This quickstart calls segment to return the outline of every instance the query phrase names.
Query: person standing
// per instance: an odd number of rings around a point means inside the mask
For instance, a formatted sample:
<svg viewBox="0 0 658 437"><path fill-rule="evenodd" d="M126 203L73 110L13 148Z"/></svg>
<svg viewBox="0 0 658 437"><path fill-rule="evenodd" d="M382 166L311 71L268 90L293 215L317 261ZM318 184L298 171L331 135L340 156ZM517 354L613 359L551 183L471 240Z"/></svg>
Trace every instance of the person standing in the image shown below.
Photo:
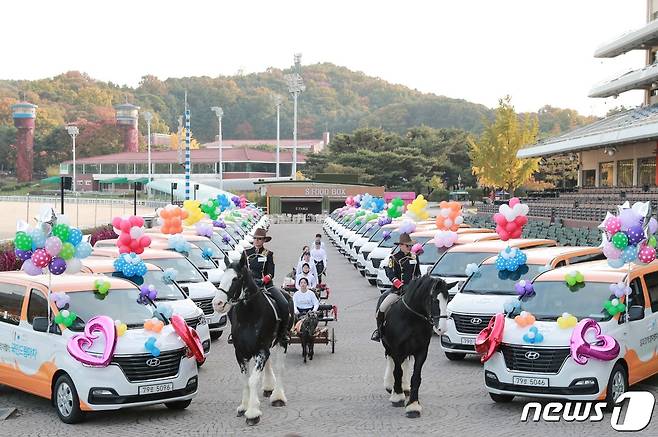
<svg viewBox="0 0 658 437"><path fill-rule="evenodd" d="M410 250L415 243L407 233L400 234L398 243L400 250L389 258L389 262L385 270L387 277L391 281L392 287L380 297L378 308L376 316L377 328L373 333L371 339L374 341L380 341L381 335L381 330L384 320L386 311L393 303L397 301L404 292L404 286L409 283L414 279L420 276L420 268L415 254Z"/></svg>
<svg viewBox="0 0 658 437"><path fill-rule="evenodd" d="M319 233L318 232L315 236L314 240L311 245L311 248L315 247L317 243L320 243L321 248L324 249L325 247L324 242L322 242L322 235Z"/></svg>
<svg viewBox="0 0 658 437"><path fill-rule="evenodd" d="M322 284L322 277L325 273L327 266L327 255L325 250L322 246L321 241L316 241L314 246L310 252L310 256L316 268L318 282Z"/></svg>

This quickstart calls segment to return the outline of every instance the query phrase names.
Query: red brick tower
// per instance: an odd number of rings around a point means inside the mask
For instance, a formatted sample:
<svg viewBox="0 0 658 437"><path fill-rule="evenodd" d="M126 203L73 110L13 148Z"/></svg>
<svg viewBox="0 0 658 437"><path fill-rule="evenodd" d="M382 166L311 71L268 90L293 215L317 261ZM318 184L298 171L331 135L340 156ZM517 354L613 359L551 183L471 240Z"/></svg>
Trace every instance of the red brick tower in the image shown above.
<svg viewBox="0 0 658 437"><path fill-rule="evenodd" d="M138 115L139 107L128 103L115 105L116 115L116 122L122 132L124 147L124 152L138 152Z"/></svg>
<svg viewBox="0 0 658 437"><path fill-rule="evenodd" d="M14 124L17 129L16 144L17 151L16 172L18 181L23 182L31 181L33 176L33 150L34 136L36 112L37 106L27 102L20 102L11 106Z"/></svg>

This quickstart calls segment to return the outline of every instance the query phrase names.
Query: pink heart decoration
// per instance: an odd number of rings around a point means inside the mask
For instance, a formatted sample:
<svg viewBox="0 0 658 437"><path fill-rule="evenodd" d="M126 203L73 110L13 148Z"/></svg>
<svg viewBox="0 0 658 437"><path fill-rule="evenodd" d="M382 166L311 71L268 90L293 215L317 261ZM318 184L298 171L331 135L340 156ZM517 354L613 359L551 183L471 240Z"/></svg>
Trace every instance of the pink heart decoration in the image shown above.
<svg viewBox="0 0 658 437"><path fill-rule="evenodd" d="M592 358L607 361L613 360L619 355L620 349L620 345L613 337L601 334L601 327L595 320L587 318L579 321L572 333L570 340L570 350L571 356L577 364L584 365L588 362L588 358ZM589 330L593 330L595 335L596 342L604 342L600 347L595 344L590 344L585 338L586 334Z"/></svg>
<svg viewBox="0 0 658 437"><path fill-rule="evenodd" d="M81 363L91 366L98 367L107 367L112 359L116 345L117 338L115 325L113 320L107 316L96 316L88 321L85 326L84 333L77 334L70 339L67 345L67 349L70 355ZM99 337L97 333L103 335L105 339L105 345L103 353L101 357L96 357L91 355L87 351Z"/></svg>

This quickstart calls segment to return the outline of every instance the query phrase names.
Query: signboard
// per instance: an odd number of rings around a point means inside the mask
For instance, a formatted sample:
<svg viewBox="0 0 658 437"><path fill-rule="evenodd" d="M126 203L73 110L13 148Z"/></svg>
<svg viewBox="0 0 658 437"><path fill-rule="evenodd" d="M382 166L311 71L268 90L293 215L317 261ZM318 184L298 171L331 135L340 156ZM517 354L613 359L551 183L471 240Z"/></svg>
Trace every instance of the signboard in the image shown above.
<svg viewBox="0 0 658 437"><path fill-rule="evenodd" d="M60 167L59 173L61 174L59 175L68 175L69 173L69 164L62 163L59 167Z"/></svg>
<svg viewBox="0 0 658 437"><path fill-rule="evenodd" d="M366 186L343 184L330 184L314 183L310 183L289 183L291 184L278 183L266 185L267 193L268 196L289 197L298 197L321 198L323 197L343 199L349 196L368 193L374 196L383 196L385 188L376 186Z"/></svg>

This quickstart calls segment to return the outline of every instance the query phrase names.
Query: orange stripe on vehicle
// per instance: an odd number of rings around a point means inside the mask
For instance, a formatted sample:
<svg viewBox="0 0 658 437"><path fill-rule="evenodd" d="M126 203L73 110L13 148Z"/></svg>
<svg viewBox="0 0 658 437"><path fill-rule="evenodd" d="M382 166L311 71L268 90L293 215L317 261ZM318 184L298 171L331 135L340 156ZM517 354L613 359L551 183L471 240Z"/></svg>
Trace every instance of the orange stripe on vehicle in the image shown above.
<svg viewBox="0 0 658 437"><path fill-rule="evenodd" d="M637 353L634 349L627 349L624 359L626 360L629 370L629 384L634 384L647 378L658 372L658 353L655 349L651 357L647 362L640 359Z"/></svg>
<svg viewBox="0 0 658 437"><path fill-rule="evenodd" d="M57 366L55 365L54 360L45 362L41 365L35 374L27 374L21 370L16 363L12 364L0 363L0 381L4 384L35 395L50 399L51 397L51 385L53 376L57 370Z"/></svg>

